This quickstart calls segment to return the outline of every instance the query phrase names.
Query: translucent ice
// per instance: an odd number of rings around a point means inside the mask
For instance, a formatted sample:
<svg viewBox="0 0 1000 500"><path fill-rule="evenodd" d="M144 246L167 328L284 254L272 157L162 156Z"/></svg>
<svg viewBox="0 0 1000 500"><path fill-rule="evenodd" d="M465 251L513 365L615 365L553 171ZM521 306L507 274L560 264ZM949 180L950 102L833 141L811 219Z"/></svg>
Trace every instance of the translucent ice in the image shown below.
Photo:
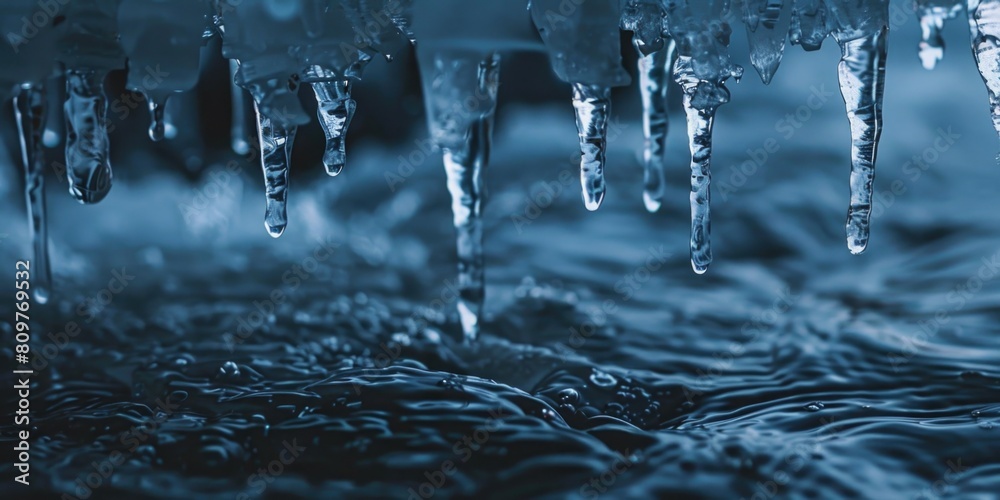
<svg viewBox="0 0 1000 500"><path fill-rule="evenodd" d="M323 161L327 174L334 177L340 173L346 162L346 142L345 135L356 109L356 103L351 97L351 82L347 80L335 80L331 81L316 81L311 84L317 103L317 115L326 137L326 142Z"/></svg>
<svg viewBox="0 0 1000 500"><path fill-rule="evenodd" d="M34 251L32 292L36 301L43 304L47 302L51 289L51 273L49 260L44 181L45 162L43 157L42 138L46 117L44 92L39 88L25 84L14 102L15 115L19 133L23 167L25 172L25 191L31 236Z"/></svg>
<svg viewBox="0 0 1000 500"><path fill-rule="evenodd" d="M791 17L792 0L744 0L743 20L746 25L750 50L751 62L765 84L770 82L781 61Z"/></svg>
<svg viewBox="0 0 1000 500"><path fill-rule="evenodd" d="M287 225L287 192L291 152L297 128L293 126L287 127L282 123L277 122L255 107L258 118L258 130L261 149L262 165L265 181L266 208L265 215L265 226L269 234L275 238L280 237Z"/></svg>
<svg viewBox="0 0 1000 500"><path fill-rule="evenodd" d="M586 208L591 211L597 210L603 201L606 189L604 178L604 169L606 161L607 129L611 105L609 88L596 85L573 84L573 102L575 110L581 151L580 169L581 183L583 187L583 196Z"/></svg>
<svg viewBox="0 0 1000 500"><path fill-rule="evenodd" d="M833 29L832 34L842 48L839 76L841 91L846 104L852 139L850 187L851 199L847 223L847 243L852 254L859 254L866 249L869 238L869 228L872 204L874 173L882 125L882 104L884 89L886 50L886 39L888 32L888 0L873 0L862 2L855 0L828 1Z"/></svg>
<svg viewBox="0 0 1000 500"><path fill-rule="evenodd" d="M915 7L920 20L922 35L922 39L919 45L919 56L924 67L929 70L933 69L944 56L944 42L941 32L945 20L955 17L961 9L961 2L954 0L916 0Z"/></svg>
<svg viewBox="0 0 1000 500"><path fill-rule="evenodd" d="M820 49L823 42L830 32L830 28L828 24L828 12L823 0L795 0L789 35L790 42L801 46L805 51L814 51Z"/></svg>
<svg viewBox="0 0 1000 500"><path fill-rule="evenodd" d="M530 7L532 19L548 51L553 68L558 77L574 86L573 102L576 111L581 153L580 167L584 201L587 210L596 210L603 200L605 189L604 175L606 151L606 127L610 112L610 87L628 85L630 78L622 67L619 29L622 19L619 0L592 0L581 3L571 3L569 8L560 0L532 0Z"/></svg>
<svg viewBox="0 0 1000 500"><path fill-rule="evenodd" d="M109 70L124 68L125 58L118 42L117 0L80 0L66 4L65 20L57 26L57 60L65 65L67 99L64 108L66 128L66 164L71 196L84 203L96 203L103 199L110 190L112 178L109 156L109 144L106 122L107 103L103 92L103 81Z"/></svg>
<svg viewBox="0 0 1000 500"><path fill-rule="evenodd" d="M724 20L728 15L729 4L727 0L694 1L677 0L668 2L669 31L676 41L678 54L673 76L684 92L683 101L686 115L691 157L691 231L690 246L692 269L700 274L707 270L712 260L712 251L710 241L710 201L712 134L715 112L719 106L729 101L730 94L724 83L731 77L739 79L743 72L741 67L732 63L728 51L731 29Z"/></svg>
<svg viewBox="0 0 1000 500"><path fill-rule="evenodd" d="M146 97L151 116L149 135L152 140L157 141L164 139L164 104L172 93L190 90L196 84L199 73L199 58L208 11L207 5L200 2L180 3L163 0L123 0L118 10L118 23L120 27L120 43L129 59L127 85L130 90L141 93Z"/></svg>
<svg viewBox="0 0 1000 500"><path fill-rule="evenodd" d="M664 153L668 128L667 103L668 77L672 71L676 45L664 32L666 24L666 13L660 0L629 0L622 12L622 29L633 32L633 45L639 55L638 64L639 86L643 109L644 148L643 153L644 175L644 188L643 199L646 209L652 213L660 209L664 188Z"/></svg>
<svg viewBox="0 0 1000 500"><path fill-rule="evenodd" d="M992 120L995 129L1000 135L1000 0L968 0L968 12L973 51L979 71L988 90Z"/></svg>
<svg viewBox="0 0 1000 500"><path fill-rule="evenodd" d="M643 200L646 208L650 213L659 210L664 192L665 179L664 172L664 157L668 128L667 104L668 76L672 72L676 46L673 40L668 38L663 49L643 55L637 39L635 43L640 54L638 66L640 94L642 99L644 144L643 156L644 172L644 187Z"/></svg>
<svg viewBox="0 0 1000 500"><path fill-rule="evenodd" d="M475 52L456 50L448 52L428 52L418 51L432 139L442 150L457 237L459 299L457 306L466 341L475 340L479 333L484 296L484 267L482 223L482 208L485 194L483 177L485 168L488 163L499 78L500 58L495 52L483 56Z"/></svg>
<svg viewBox="0 0 1000 500"><path fill-rule="evenodd" d="M107 104L103 89L104 72L90 70L66 70L67 98L64 109L66 120L66 168L70 193L74 198L83 203L96 203L102 200L109 192L112 180L112 173L109 158L109 143L106 121Z"/></svg>
<svg viewBox="0 0 1000 500"><path fill-rule="evenodd" d="M629 0L622 10L621 29L633 32L633 43L638 52L642 55L647 55L662 49L664 45L663 35L666 19L662 0Z"/></svg>
<svg viewBox="0 0 1000 500"><path fill-rule="evenodd" d="M231 117L231 126L230 133L231 147L236 154L243 155L247 154L250 150L250 145L248 141L249 135L247 124L248 123L247 112L248 107L245 95L245 90L235 83L236 73L239 67L238 61L230 60L230 92L232 112Z"/></svg>
<svg viewBox="0 0 1000 500"><path fill-rule="evenodd" d="M413 35L418 39L417 52L431 141L442 150L457 237L459 294L457 306L465 340L472 341L479 335L485 293L482 218L485 190L484 174L489 158L499 82L500 58L496 51L516 49L542 50L526 11L504 2L480 2L471 10L467 0L438 0L434 2L418 2L414 4Z"/></svg>

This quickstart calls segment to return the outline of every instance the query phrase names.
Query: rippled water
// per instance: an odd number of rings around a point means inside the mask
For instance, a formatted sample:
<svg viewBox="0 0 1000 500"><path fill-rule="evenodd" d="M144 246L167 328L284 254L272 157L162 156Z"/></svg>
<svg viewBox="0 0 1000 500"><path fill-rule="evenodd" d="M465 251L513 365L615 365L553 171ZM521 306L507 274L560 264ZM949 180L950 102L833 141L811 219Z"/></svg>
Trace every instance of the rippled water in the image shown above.
<svg viewBox="0 0 1000 500"><path fill-rule="evenodd" d="M453 230L439 157L427 159L390 192L384 175L415 149L412 140L390 145L356 139L346 171L339 178L292 182L288 232L275 242L260 227L262 204L257 165L245 164L243 179L187 185L165 173L121 183L99 207L79 207L52 186L53 262L58 294L46 309L36 306L37 331L75 333L64 349L45 348L32 391L32 492L136 498L318 497L322 498L531 497L746 497L995 498L1000 490L1000 331L1000 233L996 225L997 142L962 26L948 27L949 54L933 74L919 68L914 19L891 37L884 134L876 182L883 210L875 208L871 246L863 256L850 256L844 244L850 135L836 84L837 49L830 44L816 55L791 49L769 89L748 76L717 117L713 225L716 263L704 277L691 273L687 252L687 161L681 113L673 113L668 192L660 214L643 210L637 95L618 93L610 147L607 198L597 214L583 209L571 156L577 147L571 108L508 104L500 113L487 212L487 317L480 343L462 346L455 304ZM28 254L19 214L0 250L7 264ZM780 147L745 179L732 173L770 139ZM197 193L221 193L185 222L181 208ZM906 164L914 154L935 157L926 170ZM11 363L11 327L4 322L4 363ZM20 497L26 493L8 477L0 488ZM13 393L4 391L4 408L14 408ZM14 436L3 422L4 448ZM799 112L799 129L785 117ZM128 162L156 162L138 154Z"/></svg>

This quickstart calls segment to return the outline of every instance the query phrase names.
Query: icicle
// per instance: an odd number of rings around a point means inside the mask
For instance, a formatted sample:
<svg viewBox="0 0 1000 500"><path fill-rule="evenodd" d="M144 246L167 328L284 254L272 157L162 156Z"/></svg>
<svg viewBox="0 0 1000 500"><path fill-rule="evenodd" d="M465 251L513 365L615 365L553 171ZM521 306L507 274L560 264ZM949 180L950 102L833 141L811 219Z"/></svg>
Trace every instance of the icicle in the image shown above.
<svg viewBox="0 0 1000 500"><path fill-rule="evenodd" d="M830 33L830 28L828 22L828 13L823 0L795 0L795 5L793 11L789 39L792 44L801 45L805 51L814 51L820 49L824 40Z"/></svg>
<svg viewBox="0 0 1000 500"><path fill-rule="evenodd" d="M161 141L165 137L164 103L158 102L152 98L147 96L147 101L151 117L151 121L148 133L151 140L156 141Z"/></svg>
<svg viewBox="0 0 1000 500"><path fill-rule="evenodd" d="M729 36L732 30L725 21L728 13L728 0L708 0L707 9L693 10L700 15L692 17L692 10L687 3L673 5L668 9L669 31L677 45L678 56L674 66L673 77L683 90L683 103L686 115L691 157L691 185L690 200L691 218L690 253L692 268L698 275L706 272L712 260L710 206L712 137L714 118L718 107L730 101L730 93L724 84L730 77L739 81L743 74L743 68L732 63L728 52Z"/></svg>
<svg viewBox="0 0 1000 500"><path fill-rule="evenodd" d="M712 137L713 123L717 106L701 106L706 109L700 109L695 101L695 89L700 83L692 80L693 71L691 57L679 56L675 68L675 77L685 90L683 101L686 116L691 156L691 188L690 197L691 219L690 250L692 269L699 274L705 274L712 260L711 240L710 200Z"/></svg>
<svg viewBox="0 0 1000 500"><path fill-rule="evenodd" d="M287 225L287 214L286 210L289 169L292 148L297 128L293 126L286 128L277 123L260 111L259 107L255 102L255 110L258 121L258 133L261 149L261 159L265 182L266 207L265 216L265 226L269 234L275 238L280 237Z"/></svg>
<svg viewBox="0 0 1000 500"><path fill-rule="evenodd" d="M46 120L45 95L42 89L28 85L23 85L18 96L14 100L14 109L19 133L23 164L25 172L25 192L34 252L32 275L32 293L39 304L47 303L51 290L51 272L49 259L44 181L45 162L43 157L42 138Z"/></svg>
<svg viewBox="0 0 1000 500"><path fill-rule="evenodd" d="M312 82L312 86L318 105L317 115L324 131L326 136L326 143L323 161L328 175L335 176L341 172L346 162L345 135L356 109L356 103L351 97L351 84L349 80L336 80L332 81Z"/></svg>
<svg viewBox="0 0 1000 500"><path fill-rule="evenodd" d="M448 188L452 198L452 207L457 235L457 250L459 261L459 281L460 297L458 308L466 342L474 341L478 336L485 292L482 222L482 209L484 193L483 174L488 162L492 139L492 131L499 80L500 56L493 53L479 64L477 81L479 94L487 100L483 113L473 122L464 146L459 150L443 147L444 163L448 181Z"/></svg>
<svg viewBox="0 0 1000 500"><path fill-rule="evenodd" d="M250 145L248 141L249 135L247 129L246 97L243 88L236 84L235 80L237 72L239 68L239 62L234 59L230 59L230 83L232 112L231 133L231 147L234 152L240 155L246 155L250 150Z"/></svg>
<svg viewBox="0 0 1000 500"><path fill-rule="evenodd" d="M852 137L852 164L850 180L851 200L847 224L847 243L852 254L861 254L867 246L869 238L869 227L872 203L874 171L882 125L882 104L884 87L887 27L883 27L872 35L852 40L841 42L842 56L839 66L839 76L841 91L846 104Z"/></svg>
<svg viewBox="0 0 1000 500"><path fill-rule="evenodd" d="M744 0L744 21L747 27L748 40L750 47L751 62L765 84L769 84L780 64L784 49L786 36L790 23L789 11L793 0Z"/></svg>
<svg viewBox="0 0 1000 500"><path fill-rule="evenodd" d="M630 0L622 7L621 20L621 29L633 32L633 44L641 57L663 49L664 44L663 30L665 14L661 0Z"/></svg>
<svg viewBox="0 0 1000 500"><path fill-rule="evenodd" d="M499 81L500 56L494 53L484 56L480 53L462 51L454 53L422 52L418 50L432 141L442 149L457 236L458 276L459 295L457 307L462 325L465 340L470 342L478 338L484 297L484 269L482 219L482 207L485 193L483 175L488 162Z"/></svg>
<svg viewBox="0 0 1000 500"><path fill-rule="evenodd" d="M97 203L107 195L111 187L112 173L108 157L109 143L106 124L106 113L107 105L103 90L103 81L104 73L90 69L66 70L67 99L65 103L66 143L66 160L70 194L81 203Z"/></svg>
<svg viewBox="0 0 1000 500"><path fill-rule="evenodd" d="M917 0L915 4L916 10L920 20L922 39L919 45L919 54L923 67L928 70L934 69L937 63L943 59L944 51L944 42L941 32L945 20L955 17L961 9L960 1L953 0Z"/></svg>
<svg viewBox="0 0 1000 500"><path fill-rule="evenodd" d="M581 149L580 172L584 200L586 208L591 211L597 210L603 201L606 189L604 178L604 171L606 160L607 125L610 112L610 88L592 85L573 84L573 102L576 113L576 119Z"/></svg>
<svg viewBox="0 0 1000 500"><path fill-rule="evenodd" d="M661 206L665 183L664 170L664 157L668 127L667 100L668 82L667 78L672 69L676 45L672 39L667 39L663 49L644 55L639 45L641 43L637 38L633 41L639 54L638 69L643 110L644 154L644 188L643 199L646 209L650 212L657 212Z"/></svg>
<svg viewBox="0 0 1000 500"><path fill-rule="evenodd" d="M1000 46L997 42L1000 37L1000 0L968 0L968 11L973 51L979 71L988 89L992 120L995 129L1000 135Z"/></svg>

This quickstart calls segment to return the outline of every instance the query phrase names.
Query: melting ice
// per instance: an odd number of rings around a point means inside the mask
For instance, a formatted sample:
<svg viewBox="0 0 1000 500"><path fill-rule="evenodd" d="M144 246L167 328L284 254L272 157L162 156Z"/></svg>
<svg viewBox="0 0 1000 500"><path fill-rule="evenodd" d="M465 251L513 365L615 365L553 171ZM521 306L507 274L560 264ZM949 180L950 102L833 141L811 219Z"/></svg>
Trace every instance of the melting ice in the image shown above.
<svg viewBox="0 0 1000 500"><path fill-rule="evenodd" d="M108 72L127 68L127 87L146 96L151 114L150 138L168 141L176 132L170 98L195 87L207 38L221 37L224 57L230 60L232 87L232 148L244 154L258 141L264 179L266 231L278 238L286 228L292 145L298 128L312 121L299 104L297 93L308 83L318 105L317 121L327 138L322 160L326 173L334 177L347 165L346 135L358 106L350 95L373 60L388 60L415 41L432 141L442 152L456 233L460 291L459 312L466 339L477 338L484 297L483 209L502 54L513 50L547 53L554 73L566 84L567 111L575 114L579 138L581 191L585 209L597 211L607 194L607 125L612 112L611 89L632 83L621 62L620 30L632 33L643 113L643 206L652 213L661 208L666 180L676 174L665 168L683 160L665 157L668 118L666 102L672 77L682 94L690 153L690 251L693 270L703 274L711 263L711 181L712 135L717 109L732 98L727 82L744 74L729 51L733 20L742 19L750 47L749 62L767 84L779 68L787 40L812 52L830 35L843 52L837 70L851 134L847 239L850 252L863 253L869 242L874 174L881 131L889 0L593 0L578 3L556 0L506 1L482 1L473 10L465 0L391 0L193 1L182 6L166 0L78 0L67 5L64 18L43 27L29 41L18 35L21 19L36 8L33 0L8 0L0 13L0 28L12 34L0 50L0 98L14 98L33 241L41 276L36 296L44 301L49 288L43 179L44 149L65 142L70 195L84 203L97 203L109 194L112 182L103 84ZM986 85L995 128L1000 133L1000 0L915 0L923 34L917 49L922 65L931 70L945 54L940 32L945 21L966 9L976 63ZM472 98L476 108L462 107Z"/></svg>

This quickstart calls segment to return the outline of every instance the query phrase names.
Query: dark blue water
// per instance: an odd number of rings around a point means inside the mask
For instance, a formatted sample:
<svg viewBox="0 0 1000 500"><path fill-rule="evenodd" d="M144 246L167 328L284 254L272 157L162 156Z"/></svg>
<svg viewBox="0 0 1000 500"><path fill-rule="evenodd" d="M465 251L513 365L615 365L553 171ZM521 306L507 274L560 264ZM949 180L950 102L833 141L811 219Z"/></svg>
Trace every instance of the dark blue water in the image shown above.
<svg viewBox="0 0 1000 500"><path fill-rule="evenodd" d="M4 497L151 498L639 498L672 497L751 498L996 498L1000 489L1000 232L996 223L997 138L990 124L986 94L970 55L964 22L947 26L947 58L933 73L921 69L915 50L919 26L911 16L892 36L871 246L863 256L850 256L843 238L848 197L849 131L836 81L837 48L831 43L814 55L791 47L770 88L749 73L717 118L713 187L715 263L706 276L696 276L688 265L688 158L681 112L673 113L666 204L653 216L642 209L638 97L630 90L616 94L606 201L596 214L583 209L572 158L577 146L568 87L564 103L508 103L501 109L486 212L488 315L480 342L462 346L455 308L453 231L440 157L421 152L422 129L394 143L353 136L348 167L338 179L327 179L318 163L293 167L316 173L293 178L287 234L274 241L265 232L258 164L238 158L239 175L217 163L195 184L172 173L145 141L118 145L116 169L158 172L124 178L99 206L80 207L64 196L65 184L49 181L56 298L36 311L37 371L32 389L31 488L14 484L5 465ZM18 183L6 176L2 264L28 257ZM9 421L0 426L5 450L14 445ZM5 342L3 361L12 367L12 342ZM10 389L3 391L4 409L17 404ZM733 47L744 63L745 46Z"/></svg>

